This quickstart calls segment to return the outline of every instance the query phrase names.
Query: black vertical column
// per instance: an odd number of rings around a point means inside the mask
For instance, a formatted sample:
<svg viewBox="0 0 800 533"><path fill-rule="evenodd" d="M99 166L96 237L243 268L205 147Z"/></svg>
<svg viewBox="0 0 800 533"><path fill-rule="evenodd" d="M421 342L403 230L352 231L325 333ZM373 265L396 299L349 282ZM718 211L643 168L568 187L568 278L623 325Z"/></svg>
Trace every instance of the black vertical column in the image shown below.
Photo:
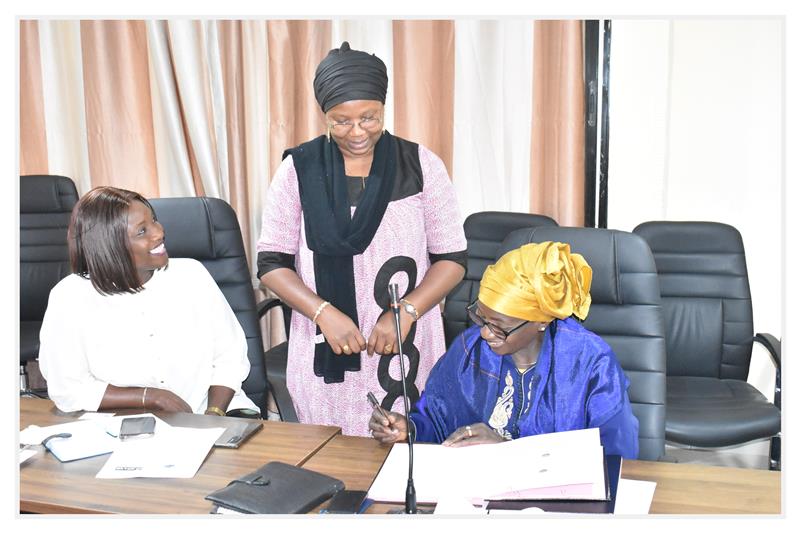
<svg viewBox="0 0 800 533"><path fill-rule="evenodd" d="M599 195L598 204L598 227L603 228L607 228L608 209L608 157L609 135L609 90L611 34L612 26L610 20L605 20L603 37L604 43L603 55L602 86L602 106L600 152Z"/></svg>
<svg viewBox="0 0 800 533"><path fill-rule="evenodd" d="M585 170L584 227L595 227L596 208L597 127L598 119L598 60L599 38L599 20L585 20L584 25L584 83L585 117L584 123L585 135L585 153L584 164Z"/></svg>

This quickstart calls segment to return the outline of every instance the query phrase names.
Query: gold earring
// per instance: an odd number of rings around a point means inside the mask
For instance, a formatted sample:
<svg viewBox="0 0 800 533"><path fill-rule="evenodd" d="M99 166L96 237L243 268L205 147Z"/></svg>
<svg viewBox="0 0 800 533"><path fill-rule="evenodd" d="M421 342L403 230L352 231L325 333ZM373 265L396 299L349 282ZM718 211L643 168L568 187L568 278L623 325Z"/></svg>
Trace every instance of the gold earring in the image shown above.
<svg viewBox="0 0 800 533"><path fill-rule="evenodd" d="M330 125L328 125L326 133L327 141L330 142L330 138L331 130Z"/></svg>

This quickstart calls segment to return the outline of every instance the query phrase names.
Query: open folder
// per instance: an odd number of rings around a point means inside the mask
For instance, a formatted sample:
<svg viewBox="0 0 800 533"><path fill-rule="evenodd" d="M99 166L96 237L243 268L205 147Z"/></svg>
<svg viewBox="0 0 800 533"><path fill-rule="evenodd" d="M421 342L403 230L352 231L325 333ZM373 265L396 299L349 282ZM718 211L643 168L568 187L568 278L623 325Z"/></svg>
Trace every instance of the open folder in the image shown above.
<svg viewBox="0 0 800 533"><path fill-rule="evenodd" d="M414 479L418 503L436 503L441 496L456 496L474 500L571 500L606 501L609 497L603 450L597 428L526 437L501 443L452 448L431 444L415 444L414 449ZM369 497L376 501L403 502L408 474L408 444L395 444L369 491Z"/></svg>

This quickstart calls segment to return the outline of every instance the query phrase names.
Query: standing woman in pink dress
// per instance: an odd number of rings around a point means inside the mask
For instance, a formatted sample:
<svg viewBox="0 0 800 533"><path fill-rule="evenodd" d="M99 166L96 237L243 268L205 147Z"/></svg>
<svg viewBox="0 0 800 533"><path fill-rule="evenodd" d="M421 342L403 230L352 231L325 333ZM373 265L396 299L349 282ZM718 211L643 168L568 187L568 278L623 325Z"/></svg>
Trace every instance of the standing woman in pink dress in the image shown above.
<svg viewBox="0 0 800 533"><path fill-rule="evenodd" d="M288 348L287 384L300 422L341 426L345 434L368 436L371 407L365 393L372 391L386 410L402 410L402 388L395 329L389 306L388 284L398 283L402 300L401 325L408 391L413 406L434 364L446 349L439 304L466 272L466 243L455 193L442 160L422 145L393 136L384 129L384 106L388 81L385 64L374 55L352 49L347 42L332 50L317 68L314 82L315 96L327 120L327 133L286 151L269 189L258 247L259 279L293 309Z"/></svg>

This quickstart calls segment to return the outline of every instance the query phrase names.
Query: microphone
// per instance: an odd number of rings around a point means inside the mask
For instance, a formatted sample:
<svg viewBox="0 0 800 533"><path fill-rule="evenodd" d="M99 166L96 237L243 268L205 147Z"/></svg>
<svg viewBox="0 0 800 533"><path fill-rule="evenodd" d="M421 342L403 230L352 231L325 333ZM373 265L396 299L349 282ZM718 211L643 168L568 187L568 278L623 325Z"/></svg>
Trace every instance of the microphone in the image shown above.
<svg viewBox="0 0 800 533"><path fill-rule="evenodd" d="M400 364L404 409L407 422L408 443L409 457L409 467L408 480L405 498L405 514L417 514L416 495L413 479L413 442L415 438L414 430L414 426L409 416L410 407L406 384L406 375L403 351L402 348L402 337L400 321L400 306L398 294L398 287L396 283L389 284L391 307L393 311L395 324Z"/></svg>

